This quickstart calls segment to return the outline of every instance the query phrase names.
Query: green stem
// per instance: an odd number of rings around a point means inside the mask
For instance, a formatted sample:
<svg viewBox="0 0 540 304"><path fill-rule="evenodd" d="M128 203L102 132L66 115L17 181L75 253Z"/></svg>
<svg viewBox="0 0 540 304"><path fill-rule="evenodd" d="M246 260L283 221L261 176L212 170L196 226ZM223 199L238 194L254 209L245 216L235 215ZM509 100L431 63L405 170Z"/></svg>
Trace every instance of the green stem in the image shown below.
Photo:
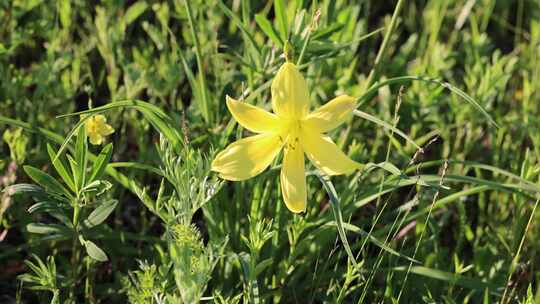
<svg viewBox="0 0 540 304"><path fill-rule="evenodd" d="M204 74L204 68L202 62L201 50L200 45L197 34L195 30L195 26L192 14L191 6L189 1L184 0L184 4L187 12L188 20L190 25L192 38L193 38L195 49L196 60L199 73L199 80L200 92L202 96L202 100L201 109L204 119L208 122L210 122L210 114L207 94L206 85L206 80Z"/></svg>
<svg viewBox="0 0 540 304"><path fill-rule="evenodd" d="M95 297L94 299L92 284L93 276L92 267L92 263L91 259L87 257L86 259L85 257L86 263L86 270L85 291L85 299L88 303L93 304L97 303L96 302Z"/></svg>
<svg viewBox="0 0 540 304"><path fill-rule="evenodd" d="M300 66L301 63L304 56L304 54L307 48L307 46L309 42L312 32L312 30L310 29L307 34L306 38L304 41L303 48L302 46L301 52L297 61L296 65L299 66Z"/></svg>
<svg viewBox="0 0 540 304"><path fill-rule="evenodd" d="M71 267L71 276L70 280L71 284L70 288L69 297L71 300L75 301L76 297L76 293L75 292L77 283L78 255L78 243L77 245L78 240L76 236L73 239L72 246Z"/></svg>
<svg viewBox="0 0 540 304"><path fill-rule="evenodd" d="M378 75L380 63L386 50L388 46L389 41L392 34L395 29L397 21L397 16L399 15L402 5L404 1L403 0L399 0L394 10L389 27L384 36L382 44L375 59L374 66L370 72L367 79L365 88L369 88L372 83L374 79Z"/></svg>
<svg viewBox="0 0 540 304"><path fill-rule="evenodd" d="M440 193L440 187L434 195L431 203L423 226L413 253L412 259L415 259L417 253L422 241L423 237L428 225L429 225L429 221L431 217L432 212L437 201ZM412 268L412 262L410 262L407 269L404 280L402 282L400 290L397 299L398 304L405 288L407 280ZM448 162L445 160L439 182L439 186L442 187L444 179L446 175L448 167Z"/></svg>
<svg viewBox="0 0 540 304"><path fill-rule="evenodd" d="M318 20L320 16L320 10L314 10L312 18L311 23L308 29L308 30L300 55L296 64L299 67L301 63L305 52L309 43L311 35L315 30L317 25Z"/></svg>
<svg viewBox="0 0 540 304"><path fill-rule="evenodd" d="M519 260L520 255L525 239L526 236L531 224L535 214L536 209L540 200L540 199L537 199L527 223L525 230L522 237L516 253L512 261L511 266L509 270L507 280L507 284L505 284L505 288L502 296L500 302L502 304L506 303L506 297L508 290L509 282Z"/></svg>
<svg viewBox="0 0 540 304"><path fill-rule="evenodd" d="M69 296L71 300L75 301L76 296L75 291L77 283L77 279L79 259L78 244L79 240L78 233L79 229L78 225L80 208L79 203L79 196L73 203L73 213L72 224L74 228L76 235L73 236L72 248L71 265L71 283Z"/></svg>

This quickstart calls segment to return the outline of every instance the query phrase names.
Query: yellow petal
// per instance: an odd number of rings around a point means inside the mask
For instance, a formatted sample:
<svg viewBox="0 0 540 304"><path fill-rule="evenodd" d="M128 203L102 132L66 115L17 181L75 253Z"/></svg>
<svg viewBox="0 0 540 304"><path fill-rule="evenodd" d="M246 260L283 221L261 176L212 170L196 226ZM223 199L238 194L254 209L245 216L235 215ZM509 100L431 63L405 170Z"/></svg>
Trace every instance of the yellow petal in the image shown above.
<svg viewBox="0 0 540 304"><path fill-rule="evenodd" d="M93 133L95 133L94 122L93 123L94 119L93 117L90 117L85 123L84 125L86 133L89 135Z"/></svg>
<svg viewBox="0 0 540 304"><path fill-rule="evenodd" d="M284 155L280 179L283 198L286 205L289 210L295 213L304 212L306 209L306 199L307 201L305 169L304 154L301 145L295 145L297 146L287 148Z"/></svg>
<svg viewBox="0 0 540 304"><path fill-rule="evenodd" d="M106 124L106 117L103 115L99 114L94 116L90 119L97 125Z"/></svg>
<svg viewBox="0 0 540 304"><path fill-rule="evenodd" d="M237 122L244 127L249 130L256 133L262 133L276 131L279 127L279 118L275 115L255 106L242 102L237 101L227 96L226 101L229 110Z"/></svg>
<svg viewBox="0 0 540 304"><path fill-rule="evenodd" d="M89 135L88 133L89 140L91 144L96 145L100 145L103 141L103 137L100 135L96 133L90 133Z"/></svg>
<svg viewBox="0 0 540 304"><path fill-rule="evenodd" d="M302 133L302 145L308 157L315 165L315 166L328 175L348 174L359 168L361 165L347 157L337 146L330 137L304 130Z"/></svg>
<svg viewBox="0 0 540 304"><path fill-rule="evenodd" d="M300 73L295 65L288 62L281 66L274 79L271 86L272 100L272 106L275 113L279 116L289 118L301 119L306 115L309 107L309 94L306 81Z"/></svg>
<svg viewBox="0 0 540 304"><path fill-rule="evenodd" d="M220 152L212 162L212 171L219 172L221 178L234 181L244 180L255 176L267 168L280 151L282 146L282 141L278 134L266 133L244 138L231 144L224 150Z"/></svg>
<svg viewBox="0 0 540 304"><path fill-rule="evenodd" d="M321 133L329 131L335 128L347 120L351 115L356 105L355 98L345 95L341 95L322 106L315 111L307 115L306 119L302 122L305 129L310 130L314 132Z"/></svg>
<svg viewBox="0 0 540 304"><path fill-rule="evenodd" d="M101 144L103 140L102 136L106 136L111 134L115 131L111 126L107 124L105 116L101 115L96 115L89 118L85 123L85 129L88 136L92 144L97 145Z"/></svg>
<svg viewBox="0 0 540 304"><path fill-rule="evenodd" d="M107 124L103 124L98 126L99 128L99 132L102 136L106 136L111 134L114 133L114 129L109 125Z"/></svg>

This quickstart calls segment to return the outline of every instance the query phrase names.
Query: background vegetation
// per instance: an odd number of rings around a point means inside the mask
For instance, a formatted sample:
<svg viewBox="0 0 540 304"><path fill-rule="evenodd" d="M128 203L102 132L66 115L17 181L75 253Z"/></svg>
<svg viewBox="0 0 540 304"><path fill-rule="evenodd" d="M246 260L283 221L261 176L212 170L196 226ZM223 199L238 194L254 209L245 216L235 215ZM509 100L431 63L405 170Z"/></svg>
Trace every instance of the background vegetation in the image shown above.
<svg viewBox="0 0 540 304"><path fill-rule="evenodd" d="M421 0L389 1L124 1L120 0L84 1L0 0L0 171L0 303L195 303L200 300L221 303L538 303L539 213L535 212L540 190L540 3L536 0ZM283 45L289 39L294 60L300 60L315 107L342 93L359 97L358 115L331 135L351 158L368 165L355 175L334 177L330 182L308 175L308 209L305 215L294 215L286 209L280 196L278 166L246 182L223 182L209 171L209 163L216 152L246 133L236 126L225 106L225 94L269 108L271 79L283 61ZM107 140L109 145L88 145L80 119L88 116L61 116L90 108L105 115L116 131ZM423 152L396 134L396 129L373 122L374 116L396 127L423 148ZM346 232L347 247L339 237L337 225Z"/></svg>

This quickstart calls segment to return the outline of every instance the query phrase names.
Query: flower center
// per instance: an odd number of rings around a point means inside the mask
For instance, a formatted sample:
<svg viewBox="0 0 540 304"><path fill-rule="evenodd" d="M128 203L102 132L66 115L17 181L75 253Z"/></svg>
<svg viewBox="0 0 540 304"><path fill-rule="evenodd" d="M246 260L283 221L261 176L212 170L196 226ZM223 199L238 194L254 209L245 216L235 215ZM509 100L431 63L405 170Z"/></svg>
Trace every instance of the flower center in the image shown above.
<svg viewBox="0 0 540 304"><path fill-rule="evenodd" d="M300 136L302 128L302 126L301 121L297 119L293 119L288 122L288 125L285 132L284 132L286 143L286 148L294 150L299 147L300 143Z"/></svg>

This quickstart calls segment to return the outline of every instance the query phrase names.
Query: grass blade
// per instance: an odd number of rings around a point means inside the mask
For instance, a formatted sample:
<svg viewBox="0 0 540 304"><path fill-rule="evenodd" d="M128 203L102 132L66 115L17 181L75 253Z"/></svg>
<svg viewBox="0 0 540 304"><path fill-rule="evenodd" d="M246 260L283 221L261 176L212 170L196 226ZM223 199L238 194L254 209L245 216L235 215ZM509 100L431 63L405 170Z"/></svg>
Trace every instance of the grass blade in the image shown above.
<svg viewBox="0 0 540 304"><path fill-rule="evenodd" d="M449 90L453 93L457 95L462 98L470 104L486 118L491 125L497 128L499 127L497 124L485 109L469 95L460 89L454 86L447 82L432 78L420 76L401 76L399 77L391 78L380 82L375 84L368 89L357 101L359 105L366 101L376 94L379 88L389 85L396 84L406 83L414 81L418 81L437 84Z"/></svg>
<svg viewBox="0 0 540 304"><path fill-rule="evenodd" d="M281 39L282 41L286 41L288 37L288 26L287 17L286 6L283 0L274 0L274 11L277 21Z"/></svg>
<svg viewBox="0 0 540 304"><path fill-rule="evenodd" d="M478 279L472 278L457 274L447 272L435 269L422 266L412 266L409 272L415 274L433 279L444 281L449 284L453 284L461 286L466 288L473 289L487 289L485 288L495 289L497 286L491 283L482 281ZM406 272L408 267L404 266L400 266L390 269L393 271Z"/></svg>
<svg viewBox="0 0 540 304"><path fill-rule="evenodd" d="M338 197L334 187L328 177L322 175L318 172L315 173L323 185L331 201L331 205L334 216L338 234L342 242L347 254L353 265L358 271L359 267L349 245L345 232L343 225L344 225L340 205L340 201Z"/></svg>
<svg viewBox="0 0 540 304"><path fill-rule="evenodd" d="M255 16L255 20L258 25L261 29L267 36L268 38L272 40L275 45L280 48L283 48L283 42L276 32L276 31L269 20L263 15L261 14L256 14Z"/></svg>
<svg viewBox="0 0 540 304"><path fill-rule="evenodd" d="M354 110L353 113L355 115L362 118L377 124L388 130L390 130L397 134L403 138L408 142L418 149L422 148L413 140L403 132L397 128L386 122L374 116L359 110Z"/></svg>

